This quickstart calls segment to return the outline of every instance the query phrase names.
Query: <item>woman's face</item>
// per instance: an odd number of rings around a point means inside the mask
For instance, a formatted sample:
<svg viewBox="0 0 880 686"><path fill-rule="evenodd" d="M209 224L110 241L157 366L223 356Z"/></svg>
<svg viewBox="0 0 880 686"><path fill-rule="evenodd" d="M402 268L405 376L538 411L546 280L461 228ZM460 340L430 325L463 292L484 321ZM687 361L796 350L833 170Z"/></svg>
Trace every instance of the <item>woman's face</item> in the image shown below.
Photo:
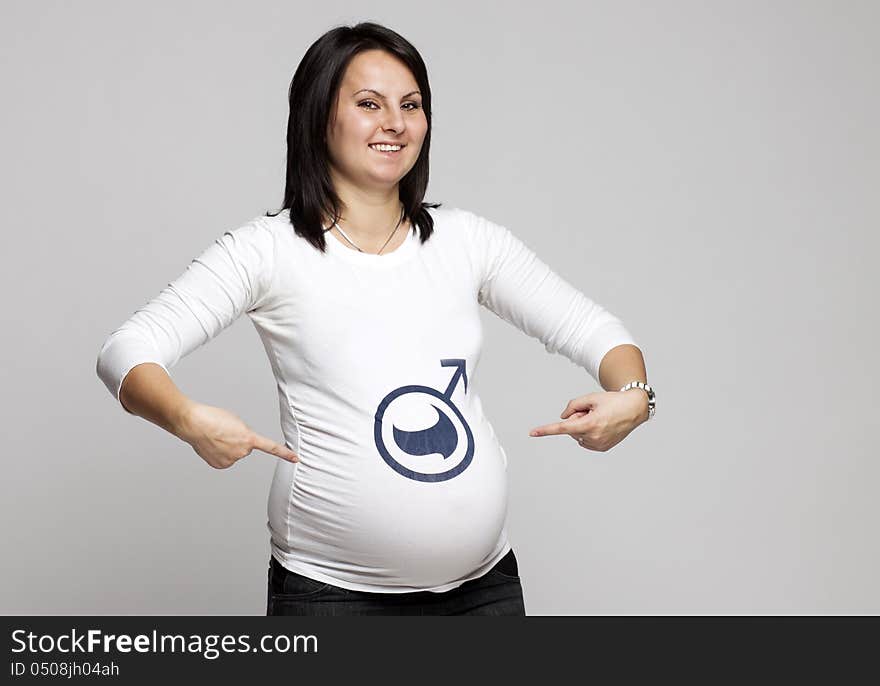
<svg viewBox="0 0 880 686"><path fill-rule="evenodd" d="M397 58L382 50L369 50L357 54L349 63L341 83L327 129L327 140L332 176L358 187L387 190L397 185L416 163L427 131L427 121L417 83L408 68ZM389 142L404 146L397 152L383 152L370 148L370 143Z"/></svg>

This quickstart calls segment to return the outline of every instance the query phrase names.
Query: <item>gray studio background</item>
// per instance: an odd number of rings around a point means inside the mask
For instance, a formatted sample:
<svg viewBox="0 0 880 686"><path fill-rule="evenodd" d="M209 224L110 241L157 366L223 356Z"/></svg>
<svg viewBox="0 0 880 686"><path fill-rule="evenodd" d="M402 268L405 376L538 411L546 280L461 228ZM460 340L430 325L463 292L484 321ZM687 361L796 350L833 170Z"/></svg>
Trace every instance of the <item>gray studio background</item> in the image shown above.
<svg viewBox="0 0 880 686"><path fill-rule="evenodd" d="M640 343L658 399L657 416L607 453L585 452L566 436L528 438L528 429L555 419L571 397L600 389L587 373L484 310L485 337L479 392L510 458L510 538L519 559L528 614L679 613L876 613L880 608L877 340L878 171L878 5L870 2L456 3L426 6L407 2L71 3L4 2L2 12L2 190L4 331L1 612L5 614L265 614L268 549L266 501L275 458L257 451L227 471L212 470L187 444L118 406L95 374L96 353L107 336L221 234L281 203L289 79L308 45L333 25L373 19L401 32L423 53L435 95L430 200L467 208L509 227L565 278L622 319ZM245 316L171 370L174 380L190 397L234 411L260 433L281 440L274 380L256 331Z"/></svg>

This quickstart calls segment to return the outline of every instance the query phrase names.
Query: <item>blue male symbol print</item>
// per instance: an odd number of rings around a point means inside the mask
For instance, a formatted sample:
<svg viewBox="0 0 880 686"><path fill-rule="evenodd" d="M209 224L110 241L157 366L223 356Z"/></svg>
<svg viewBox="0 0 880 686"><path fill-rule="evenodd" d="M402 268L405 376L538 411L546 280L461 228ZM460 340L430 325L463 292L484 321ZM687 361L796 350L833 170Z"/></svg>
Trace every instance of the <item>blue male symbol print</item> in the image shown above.
<svg viewBox="0 0 880 686"><path fill-rule="evenodd" d="M407 385L394 389L380 402L375 413L374 436L377 449L386 463L399 474L411 479L424 482L439 482L453 478L466 469L471 462L474 452L474 441L472 431L461 412L450 399L460 379L467 393L466 359L441 359L440 364L445 367L455 367L455 371L445 391L441 392L434 388L422 385ZM428 405L433 411L431 416L436 416L436 422L427 428L413 431L403 430L391 423L391 432L383 431L386 412L399 400L407 400L406 396L417 405ZM420 471L426 467L417 468L420 457L426 466L437 461L428 457L440 454L445 471ZM445 464L448 459L455 463L452 467ZM402 464L400 460L407 462L410 466Z"/></svg>

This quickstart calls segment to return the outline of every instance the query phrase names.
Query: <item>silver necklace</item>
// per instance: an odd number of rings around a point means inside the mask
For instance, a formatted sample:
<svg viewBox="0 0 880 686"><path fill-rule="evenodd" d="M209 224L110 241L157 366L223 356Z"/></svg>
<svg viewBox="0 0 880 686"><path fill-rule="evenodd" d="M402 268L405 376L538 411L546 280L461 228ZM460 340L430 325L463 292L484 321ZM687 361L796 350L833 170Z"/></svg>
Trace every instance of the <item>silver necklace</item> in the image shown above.
<svg viewBox="0 0 880 686"><path fill-rule="evenodd" d="M401 204L401 214L393 231L383 245L376 254L381 254L382 251L387 245L398 229L403 218L403 207ZM327 231L331 228L335 227L350 244L356 249L361 252L365 252L350 239L341 228L335 220L333 225L324 231Z"/></svg>

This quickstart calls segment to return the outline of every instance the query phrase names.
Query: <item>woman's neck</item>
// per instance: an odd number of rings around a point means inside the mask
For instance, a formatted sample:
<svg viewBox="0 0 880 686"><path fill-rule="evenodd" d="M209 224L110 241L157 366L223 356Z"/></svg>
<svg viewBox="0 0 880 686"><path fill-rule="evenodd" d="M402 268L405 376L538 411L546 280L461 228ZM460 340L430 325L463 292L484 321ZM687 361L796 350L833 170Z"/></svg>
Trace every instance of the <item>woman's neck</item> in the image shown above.
<svg viewBox="0 0 880 686"><path fill-rule="evenodd" d="M403 218L403 209L399 200L395 198L392 202L379 205L348 205L342 208L341 214L336 222L338 226L330 230L336 232L340 228L344 235L337 234L343 241L347 237L363 250L369 252L377 252L388 242L383 252L388 250L393 245L398 244L402 234L404 239L410 223ZM332 224L332 219L328 218L324 223L325 227Z"/></svg>

